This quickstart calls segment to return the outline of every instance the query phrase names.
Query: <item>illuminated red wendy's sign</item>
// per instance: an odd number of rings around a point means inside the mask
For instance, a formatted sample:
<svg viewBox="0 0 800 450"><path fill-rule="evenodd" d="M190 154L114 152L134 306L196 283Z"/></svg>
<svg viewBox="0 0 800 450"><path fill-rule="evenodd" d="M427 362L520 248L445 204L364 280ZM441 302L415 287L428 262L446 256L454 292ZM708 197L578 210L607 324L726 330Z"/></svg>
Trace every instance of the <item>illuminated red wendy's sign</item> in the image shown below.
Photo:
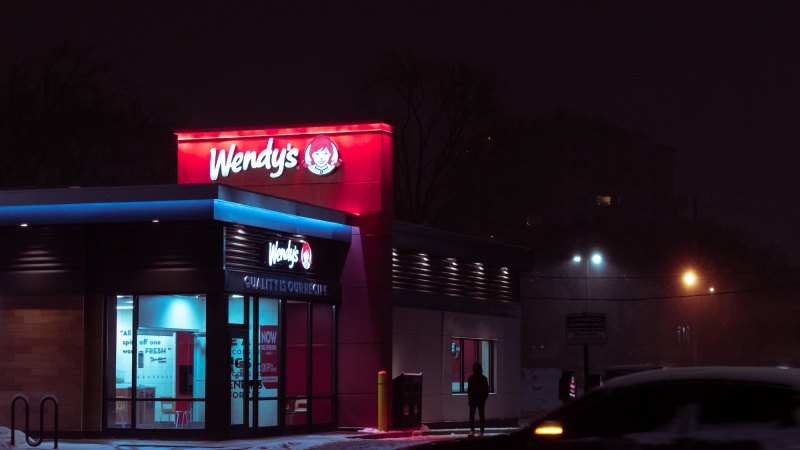
<svg viewBox="0 0 800 450"><path fill-rule="evenodd" d="M178 183L221 183L267 194L343 210L357 214L381 211L385 206L385 183L391 183L391 127L382 123L357 123L353 124L285 127L279 128L253 128L234 130L201 130L177 132L178 144Z"/></svg>
<svg viewBox="0 0 800 450"><path fill-rule="evenodd" d="M269 137L265 148L247 149L239 149L236 144L231 144L229 148L210 147L210 158L209 177L212 182L248 170L266 170L271 178L281 177L287 169L298 167L299 149L288 142L284 148L274 147L274 138ZM339 156L338 148L332 138L323 135L313 137L305 149L302 166L314 175L323 176L329 174L343 163Z"/></svg>

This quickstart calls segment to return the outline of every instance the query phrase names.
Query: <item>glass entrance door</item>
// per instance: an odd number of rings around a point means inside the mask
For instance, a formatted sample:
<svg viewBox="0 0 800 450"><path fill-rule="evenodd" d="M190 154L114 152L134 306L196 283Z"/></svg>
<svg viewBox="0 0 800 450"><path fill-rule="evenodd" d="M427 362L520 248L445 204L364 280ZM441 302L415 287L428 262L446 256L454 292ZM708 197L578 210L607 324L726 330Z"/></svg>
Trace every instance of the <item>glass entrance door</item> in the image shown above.
<svg viewBox="0 0 800 450"><path fill-rule="evenodd" d="M228 325L230 341L230 427L235 430L242 430L323 425L335 424L334 404L335 306L328 304L314 304L307 302L240 295L229 295Z"/></svg>
<svg viewBox="0 0 800 450"><path fill-rule="evenodd" d="M266 428L279 426L279 419L280 343L279 319L280 303L278 299L259 298L232 294L229 298L229 322L231 352L230 357L230 376L231 404L230 425L235 428Z"/></svg>

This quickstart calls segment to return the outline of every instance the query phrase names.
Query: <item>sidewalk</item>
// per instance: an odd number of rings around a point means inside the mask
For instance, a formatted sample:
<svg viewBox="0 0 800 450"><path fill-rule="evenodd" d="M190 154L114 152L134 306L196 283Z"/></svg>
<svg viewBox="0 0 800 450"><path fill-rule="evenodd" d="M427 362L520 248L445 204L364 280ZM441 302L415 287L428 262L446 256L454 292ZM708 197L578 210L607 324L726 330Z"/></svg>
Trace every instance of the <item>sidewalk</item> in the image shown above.
<svg viewBox="0 0 800 450"><path fill-rule="evenodd" d="M517 428L487 428L484 437L468 437L469 429L456 428L451 429L392 431L385 432L369 431L340 431L321 433L231 440L227 441L179 441L116 439L60 439L58 449L70 450L186 450L199 449L261 450L268 449L295 450L380 449L407 449L431 446L438 449L443 449L454 445L479 448L489 446L500 448L505 447L495 445L493 441L508 438ZM28 445L21 430L15 433L15 446L11 448L9 429L0 427L0 450L35 448ZM47 440L36 449L53 449L52 440Z"/></svg>

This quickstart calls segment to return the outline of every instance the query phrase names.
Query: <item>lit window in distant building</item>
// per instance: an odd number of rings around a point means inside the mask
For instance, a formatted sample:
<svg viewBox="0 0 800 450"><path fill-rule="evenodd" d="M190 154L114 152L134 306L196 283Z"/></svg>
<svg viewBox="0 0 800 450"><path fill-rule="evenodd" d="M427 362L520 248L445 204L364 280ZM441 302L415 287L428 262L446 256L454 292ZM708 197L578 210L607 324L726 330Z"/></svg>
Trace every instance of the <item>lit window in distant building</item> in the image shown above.
<svg viewBox="0 0 800 450"><path fill-rule="evenodd" d="M596 196L596 204L599 206L610 206L612 203L612 197L609 195L600 195Z"/></svg>
<svg viewBox="0 0 800 450"><path fill-rule="evenodd" d="M453 338L451 341L451 354L452 362L451 381L451 393L467 393L469 376L472 375L472 367L474 363L480 363L482 367L484 376L489 380L490 392L494 392L494 385L493 381L494 377L493 362L494 358L493 349L493 341L487 340L475 339Z"/></svg>

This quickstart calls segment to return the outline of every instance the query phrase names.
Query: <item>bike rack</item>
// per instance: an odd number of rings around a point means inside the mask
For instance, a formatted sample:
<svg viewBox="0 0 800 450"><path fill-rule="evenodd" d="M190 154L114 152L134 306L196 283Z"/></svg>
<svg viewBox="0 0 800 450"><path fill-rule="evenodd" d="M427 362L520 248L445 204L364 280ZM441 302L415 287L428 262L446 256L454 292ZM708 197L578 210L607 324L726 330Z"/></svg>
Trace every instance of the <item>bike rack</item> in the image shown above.
<svg viewBox="0 0 800 450"><path fill-rule="evenodd" d="M35 447L41 445L44 440L44 427L45 405L48 400L53 402L54 407L54 449L58 449L58 409L59 407L57 399L51 395L47 395L43 396L40 402L40 435L38 439L32 438L30 434L29 421L29 399L23 394L18 394L13 397L11 404L11 445L15 446L15 405L18 400L23 400L25 409L25 434L28 445Z"/></svg>

